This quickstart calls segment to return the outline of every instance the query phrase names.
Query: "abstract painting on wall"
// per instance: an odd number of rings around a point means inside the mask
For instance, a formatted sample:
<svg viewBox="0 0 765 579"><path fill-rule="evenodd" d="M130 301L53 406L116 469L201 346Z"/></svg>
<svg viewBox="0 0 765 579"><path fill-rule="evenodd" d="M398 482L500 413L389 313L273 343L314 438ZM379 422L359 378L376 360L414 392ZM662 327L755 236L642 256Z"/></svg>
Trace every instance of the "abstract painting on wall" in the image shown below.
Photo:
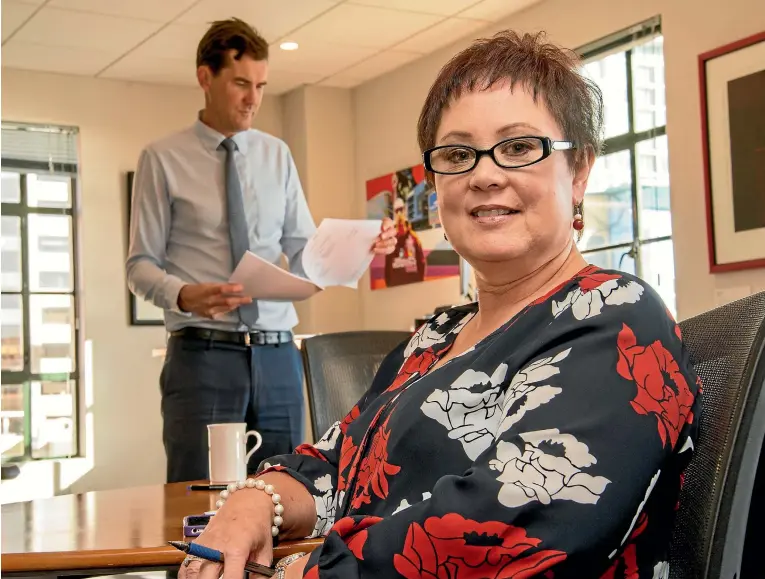
<svg viewBox="0 0 765 579"><path fill-rule="evenodd" d="M714 273L765 266L765 31L705 53L699 56L699 64L705 179L710 270Z"/></svg>
<svg viewBox="0 0 765 579"><path fill-rule="evenodd" d="M387 256L375 256L370 268L370 285L373 290L450 277L458 277L460 273L459 257L444 237L439 218L435 191L425 178L424 166L420 164L369 180L366 184L367 218L373 219L392 218L396 224L397 244L394 252Z"/></svg>

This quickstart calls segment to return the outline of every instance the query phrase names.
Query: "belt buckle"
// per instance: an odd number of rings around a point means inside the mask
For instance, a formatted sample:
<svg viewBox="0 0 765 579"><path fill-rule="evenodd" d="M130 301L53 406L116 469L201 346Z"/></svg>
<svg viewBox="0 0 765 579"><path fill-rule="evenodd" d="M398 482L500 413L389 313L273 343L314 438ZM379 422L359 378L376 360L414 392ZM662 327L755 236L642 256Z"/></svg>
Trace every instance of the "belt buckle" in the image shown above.
<svg viewBox="0 0 765 579"><path fill-rule="evenodd" d="M245 332L244 341L246 346L250 346L251 344L251 339L249 331L247 331Z"/></svg>

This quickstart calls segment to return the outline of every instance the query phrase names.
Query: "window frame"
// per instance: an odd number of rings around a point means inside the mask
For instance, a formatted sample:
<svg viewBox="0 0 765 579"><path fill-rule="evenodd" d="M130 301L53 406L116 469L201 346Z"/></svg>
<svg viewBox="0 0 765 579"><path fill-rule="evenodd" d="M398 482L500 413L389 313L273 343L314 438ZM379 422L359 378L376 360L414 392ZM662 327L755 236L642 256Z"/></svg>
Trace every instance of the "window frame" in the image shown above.
<svg viewBox="0 0 765 579"><path fill-rule="evenodd" d="M0 202L2 216L19 217L20 254L21 258L21 291L2 291L3 295L20 296L22 312L21 321L23 370L1 370L0 375L3 385L20 385L24 417L23 421L24 451L22 455L2 458L3 463L57 460L82 457L82 424L81 391L83 358L79 266L80 254L78 217L79 213L78 165L71 163L52 163L3 157L0 161L1 171L18 173L20 194L18 202ZM74 367L72 372L58 373L32 372L30 327L31 323L30 298L39 295L66 295L72 297L73 317L73 339L71 344ZM70 291L58 290L32 291L30 286L29 257L29 215L69 216L71 220L71 251L72 285ZM71 454L34 457L32 446L32 382L47 382L70 382L72 394L73 445ZM29 174L53 175L66 177L69 181L71 203L69 208L51 207L29 207L27 178Z"/></svg>
<svg viewBox="0 0 765 579"><path fill-rule="evenodd" d="M636 277L642 277L644 270L641 254L641 248L649 244L673 240L673 234L642 239L640 233L640 198L637 148L640 143L664 136L666 136L666 118L664 124L644 131L635 131L635 85L633 77L632 55L635 47L649 42L656 37L663 36L660 16L649 20L613 34L575 50L583 65L599 61L610 54L625 53L626 83L628 126L627 132L604 140L602 156L625 151L630 151L630 162L632 218L632 240L580 251L583 256L594 253L618 250L625 250L620 259L628 257L634 260ZM586 216L586 193L585 195L585 220Z"/></svg>

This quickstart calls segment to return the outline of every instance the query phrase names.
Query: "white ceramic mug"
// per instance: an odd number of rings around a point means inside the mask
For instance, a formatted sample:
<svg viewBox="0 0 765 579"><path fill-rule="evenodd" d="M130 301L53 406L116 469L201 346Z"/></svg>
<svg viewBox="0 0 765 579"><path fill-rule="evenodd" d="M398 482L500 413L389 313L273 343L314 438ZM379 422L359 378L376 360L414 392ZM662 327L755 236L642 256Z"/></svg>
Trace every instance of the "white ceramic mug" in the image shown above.
<svg viewBox="0 0 765 579"><path fill-rule="evenodd" d="M262 444L262 436L256 431L246 431L246 423L208 424L208 441L209 475L211 484L229 483L244 480L247 475L247 464L251 456ZM256 439L256 443L250 451L246 451L247 438L253 435Z"/></svg>

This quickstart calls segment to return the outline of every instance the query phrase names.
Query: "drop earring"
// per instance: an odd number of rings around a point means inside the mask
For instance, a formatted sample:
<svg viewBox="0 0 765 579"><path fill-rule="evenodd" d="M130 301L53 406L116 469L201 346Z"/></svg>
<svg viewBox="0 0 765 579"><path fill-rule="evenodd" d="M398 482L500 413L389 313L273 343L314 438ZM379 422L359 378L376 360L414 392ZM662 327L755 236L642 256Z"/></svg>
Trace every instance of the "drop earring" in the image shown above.
<svg viewBox="0 0 765 579"><path fill-rule="evenodd" d="M575 204L574 209L575 215L574 213L573 228L577 231L582 231L584 227L584 223L581 204Z"/></svg>
<svg viewBox="0 0 765 579"><path fill-rule="evenodd" d="M448 238L446 233L444 233L443 236L446 241L448 241Z"/></svg>

